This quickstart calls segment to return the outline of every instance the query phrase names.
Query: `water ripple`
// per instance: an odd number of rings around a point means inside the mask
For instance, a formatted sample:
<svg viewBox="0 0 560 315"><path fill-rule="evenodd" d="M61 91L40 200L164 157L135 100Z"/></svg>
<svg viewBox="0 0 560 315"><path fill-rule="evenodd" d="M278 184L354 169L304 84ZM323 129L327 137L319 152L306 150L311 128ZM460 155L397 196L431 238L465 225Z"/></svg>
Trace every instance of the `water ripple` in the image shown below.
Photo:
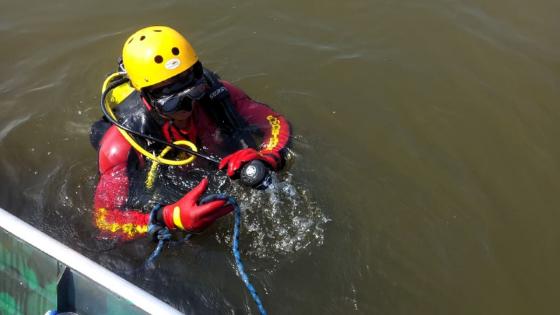
<svg viewBox="0 0 560 315"><path fill-rule="evenodd" d="M27 121L31 118L31 114L29 114L25 116L20 118L15 118L11 121L6 124L0 131L0 142L15 128Z"/></svg>

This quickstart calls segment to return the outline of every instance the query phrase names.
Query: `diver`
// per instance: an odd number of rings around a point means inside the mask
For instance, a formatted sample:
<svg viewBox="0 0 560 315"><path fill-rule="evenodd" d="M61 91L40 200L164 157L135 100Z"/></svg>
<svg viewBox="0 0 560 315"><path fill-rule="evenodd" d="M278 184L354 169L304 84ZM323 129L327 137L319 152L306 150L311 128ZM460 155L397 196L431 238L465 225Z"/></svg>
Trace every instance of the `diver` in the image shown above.
<svg viewBox="0 0 560 315"><path fill-rule="evenodd" d="M132 239L147 233L149 225L156 224L164 227L192 232L200 231L233 210L223 199L205 203L200 201L208 186L208 180L204 177L199 184L174 203L147 207L148 203L134 205L130 202L138 189L138 183L149 185L154 167L158 165L158 159L148 157L165 149L165 145L152 139L162 139L169 143L179 143L186 140L208 155L222 157L217 169L224 169L230 178L238 178L241 167L256 160L262 161L272 171L279 171L285 163L284 153L290 136L290 127L285 118L264 104L254 101L236 86L219 78L215 73L203 67L192 47L185 37L173 29L165 26L152 26L141 29L129 37L124 44L119 70L127 78L130 91L114 109L120 126L136 132L132 135L128 134L106 116L92 125L90 136L91 143L98 151L98 168L100 175L94 197L94 214L95 224L101 232L110 236ZM182 157L183 153L175 152L166 156Z"/></svg>

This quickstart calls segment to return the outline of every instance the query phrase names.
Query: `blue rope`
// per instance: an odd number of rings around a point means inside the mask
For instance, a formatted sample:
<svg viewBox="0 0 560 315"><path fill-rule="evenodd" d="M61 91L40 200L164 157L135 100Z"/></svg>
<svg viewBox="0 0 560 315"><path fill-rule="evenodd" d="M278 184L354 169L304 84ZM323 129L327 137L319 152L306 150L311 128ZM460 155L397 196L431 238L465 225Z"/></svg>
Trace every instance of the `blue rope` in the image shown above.
<svg viewBox="0 0 560 315"><path fill-rule="evenodd" d="M154 240L158 239L158 243L155 249L145 262L145 268L153 268L155 259L160 255L166 241L171 241L172 236L168 228L157 223L156 217L157 215L157 211L161 209L162 205L157 204L150 213L148 228L148 234L151 235Z"/></svg>
<svg viewBox="0 0 560 315"><path fill-rule="evenodd" d="M239 206L234 202L235 220L234 227L233 246L233 250L234 256L236 261L237 269L242 280L253 298L258 307L261 314L266 315L267 313L255 289L249 280L248 276L244 270L244 266L241 260L239 249L239 237L240 233L241 213Z"/></svg>
<svg viewBox="0 0 560 315"><path fill-rule="evenodd" d="M245 272L243 263L241 259L239 248L239 242L241 219L241 211L239 206L236 201L233 197L221 194L217 194L213 195L210 195L201 199L201 203L205 203L216 200L225 200L227 204L229 204L234 207L234 228L232 249L235 259L236 265L239 275L253 299L258 308L261 315L266 315L267 313L261 300L256 291L256 290L249 280L248 276Z"/></svg>
<svg viewBox="0 0 560 315"><path fill-rule="evenodd" d="M200 204L202 204L217 200L222 200L234 207L234 228L232 249L239 275L253 299L258 308L261 315L266 315L267 313L262 302L244 269L244 265L241 259L239 248L239 242L241 219L241 211L239 206L233 197L222 194L213 194L205 197L200 200ZM171 240L171 234L168 228L157 224L155 218L157 212L161 207L161 205L157 205L150 214L150 217L148 229L149 234L157 237L158 241L156 248L148 258L144 266L153 266L153 263L160 254L163 248L165 243ZM191 235L189 233L184 240L185 241L189 239Z"/></svg>
<svg viewBox="0 0 560 315"><path fill-rule="evenodd" d="M147 268L151 268L154 266L154 262L156 258L160 255L163 248L165 244L165 242L170 241L172 236L168 228L164 227L157 232L157 235L158 243L155 249L145 262L145 264Z"/></svg>
<svg viewBox="0 0 560 315"><path fill-rule="evenodd" d="M170 230L165 226L157 222L156 218L158 209L159 211L163 207L159 204L157 204L150 213L149 221L148 226L148 234L151 235L154 241L159 241L155 249L152 253L147 259L144 265L145 268L153 268L155 259L160 255L166 242L169 242L171 245L184 242L190 239L193 234L188 234L181 240L173 242L171 241L172 237Z"/></svg>

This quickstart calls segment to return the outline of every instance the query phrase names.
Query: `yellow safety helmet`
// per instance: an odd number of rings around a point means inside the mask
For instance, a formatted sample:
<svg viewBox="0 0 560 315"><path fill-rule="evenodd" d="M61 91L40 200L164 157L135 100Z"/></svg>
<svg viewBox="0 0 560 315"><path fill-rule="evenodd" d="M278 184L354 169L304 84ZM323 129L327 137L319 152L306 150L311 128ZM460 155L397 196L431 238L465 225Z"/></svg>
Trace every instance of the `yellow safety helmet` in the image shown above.
<svg viewBox="0 0 560 315"><path fill-rule="evenodd" d="M151 26L139 30L128 38L124 45L122 54L124 67L127 73L133 87L137 90L160 83L192 67L198 60L196 53L186 38L172 28L164 26Z"/></svg>

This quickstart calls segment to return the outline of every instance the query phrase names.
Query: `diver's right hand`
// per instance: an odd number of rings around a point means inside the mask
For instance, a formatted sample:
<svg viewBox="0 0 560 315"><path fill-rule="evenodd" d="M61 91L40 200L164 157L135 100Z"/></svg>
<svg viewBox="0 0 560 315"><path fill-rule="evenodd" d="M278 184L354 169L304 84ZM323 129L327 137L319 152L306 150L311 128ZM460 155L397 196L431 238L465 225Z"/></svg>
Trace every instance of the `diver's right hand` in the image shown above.
<svg viewBox="0 0 560 315"><path fill-rule="evenodd" d="M217 219L227 214L233 210L232 206L228 204L223 200L212 201L201 205L198 204L200 198L206 190L208 185L208 181L205 177L200 183L177 202L173 204L165 206L162 210L162 215L164 223L169 229L173 229L177 228L191 232L201 230L207 227Z"/></svg>

